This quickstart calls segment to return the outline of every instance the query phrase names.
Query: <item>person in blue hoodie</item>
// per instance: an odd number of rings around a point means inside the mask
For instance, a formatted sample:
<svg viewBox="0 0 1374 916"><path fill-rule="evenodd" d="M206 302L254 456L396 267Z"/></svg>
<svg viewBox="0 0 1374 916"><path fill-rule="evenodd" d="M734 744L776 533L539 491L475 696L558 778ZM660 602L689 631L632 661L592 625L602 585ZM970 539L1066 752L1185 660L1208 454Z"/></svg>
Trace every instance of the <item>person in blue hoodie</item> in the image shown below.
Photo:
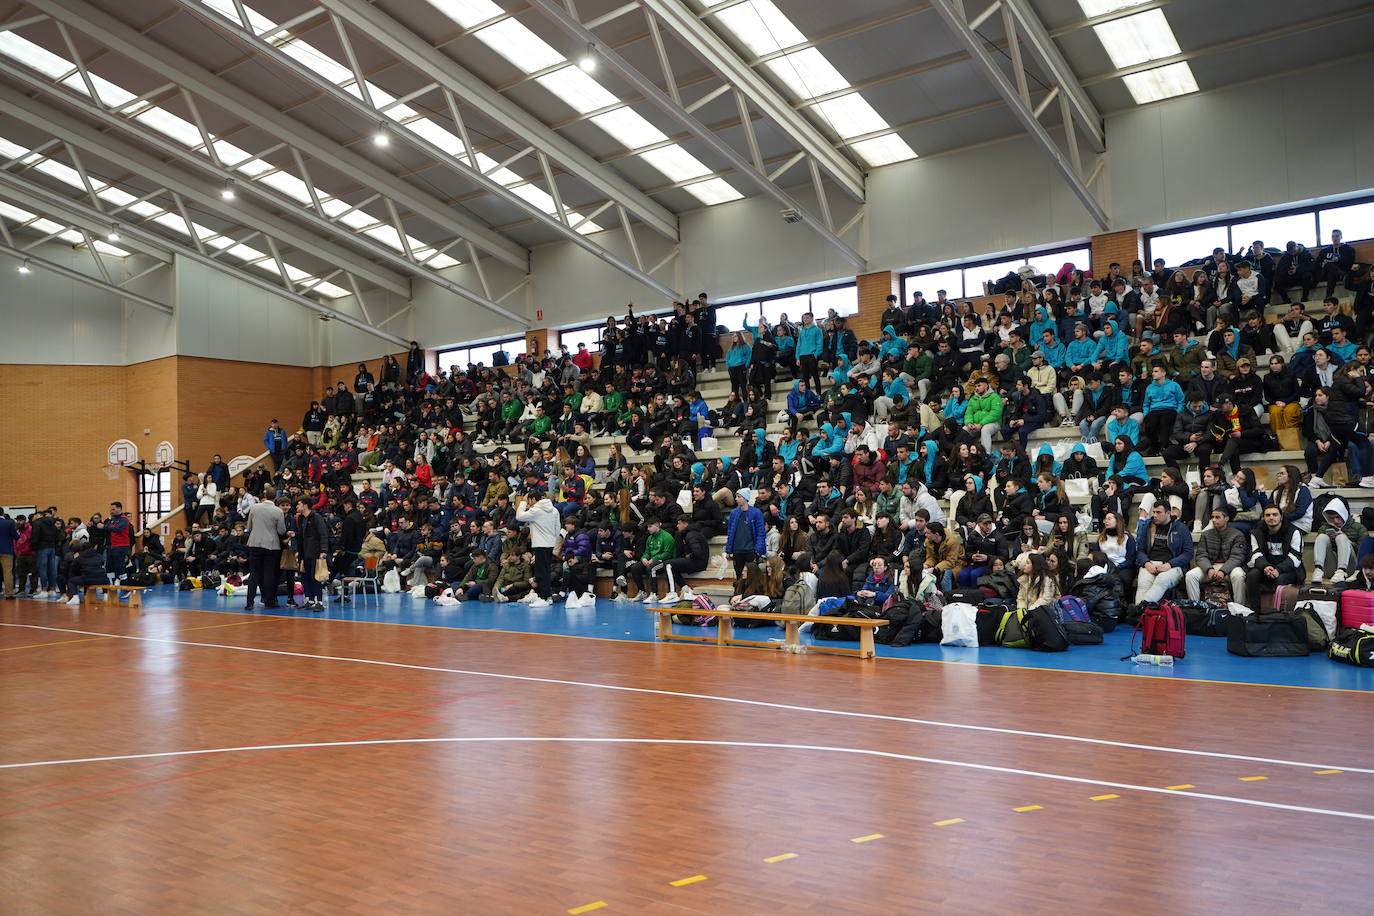
<svg viewBox="0 0 1374 916"><path fill-rule="evenodd" d="M818 457L828 457L833 454L844 454L845 436L839 432L834 424L827 422L822 424L821 431L821 438L811 453Z"/></svg>
<svg viewBox="0 0 1374 916"><path fill-rule="evenodd" d="M748 385L748 369L752 356L752 348L745 340L742 333L736 331L732 336L731 346L726 355L726 362L730 378L732 391L743 401L746 397Z"/></svg>
<svg viewBox="0 0 1374 916"><path fill-rule="evenodd" d="M1093 361L1098 349L1097 342L1090 336L1088 324L1080 322L1074 326L1073 337L1065 347L1064 364L1071 374L1082 374L1091 370Z"/></svg>
<svg viewBox="0 0 1374 916"><path fill-rule="evenodd" d="M1113 450L1107 465L1106 476L1118 478L1121 488L1130 495L1149 484L1148 472L1143 459L1128 436L1120 435L1114 441Z"/></svg>
<svg viewBox="0 0 1374 916"><path fill-rule="evenodd" d="M1049 443L1042 443L1037 452L1031 471L1032 477L1041 473L1049 473L1057 477L1062 476L1062 464L1055 458L1053 446Z"/></svg>
<svg viewBox="0 0 1374 916"><path fill-rule="evenodd" d="M891 360L901 361L905 356L908 345L906 339L898 334L894 326L888 325L883 328L879 349L879 358L884 361Z"/></svg>
<svg viewBox="0 0 1374 916"><path fill-rule="evenodd" d="M1157 364L1151 369L1152 381L1146 388L1142 406L1144 416L1141 422L1141 451L1154 456L1170 440L1178 412L1183 407L1184 397L1181 387L1169 377L1163 362Z"/></svg>
<svg viewBox="0 0 1374 916"><path fill-rule="evenodd" d="M1066 365L1067 355L1067 348L1058 341L1051 330L1047 329L1040 334L1041 341L1037 346L1037 351L1043 355L1047 364L1057 370L1061 370Z"/></svg>
<svg viewBox="0 0 1374 916"><path fill-rule="evenodd" d="M953 420L962 424L968 404L968 399L961 384L952 385L943 406L942 413L946 420Z"/></svg>
<svg viewBox="0 0 1374 916"><path fill-rule="evenodd" d="M1097 341L1092 360L1095 370L1104 371L1122 364L1127 364L1129 360L1129 340L1119 331L1116 319L1107 319L1103 326L1103 336Z"/></svg>
<svg viewBox="0 0 1374 916"><path fill-rule="evenodd" d="M795 429L801 420L812 420L821 404L820 398L804 379L799 379L793 382L792 389L787 396L786 409L791 427Z"/></svg>
<svg viewBox="0 0 1374 916"><path fill-rule="evenodd" d="M1042 306L1037 306L1033 311L1034 320L1030 324L1028 340L1034 342L1042 340L1043 333L1047 331L1057 340L1057 325L1047 314L1046 309Z"/></svg>
<svg viewBox="0 0 1374 916"><path fill-rule="evenodd" d="M800 327L797 332L797 340L795 349L800 379L809 382L813 391L818 391L821 383L818 365L824 342L824 332L814 321L813 313L807 312L802 315Z"/></svg>

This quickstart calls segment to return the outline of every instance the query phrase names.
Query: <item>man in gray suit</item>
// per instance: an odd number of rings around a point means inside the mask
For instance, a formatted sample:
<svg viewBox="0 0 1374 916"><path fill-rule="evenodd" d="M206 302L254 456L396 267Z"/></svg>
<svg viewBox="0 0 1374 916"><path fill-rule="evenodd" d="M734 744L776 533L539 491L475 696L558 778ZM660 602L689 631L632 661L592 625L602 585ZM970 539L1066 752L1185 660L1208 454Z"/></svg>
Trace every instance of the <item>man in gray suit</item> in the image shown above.
<svg viewBox="0 0 1374 916"><path fill-rule="evenodd" d="M253 610L255 593L261 589L264 609L274 609L278 607L277 584L282 548L282 538L288 533L283 512L274 499L275 491L268 487L264 493L264 498L250 508L247 518L247 540L249 575L245 610Z"/></svg>

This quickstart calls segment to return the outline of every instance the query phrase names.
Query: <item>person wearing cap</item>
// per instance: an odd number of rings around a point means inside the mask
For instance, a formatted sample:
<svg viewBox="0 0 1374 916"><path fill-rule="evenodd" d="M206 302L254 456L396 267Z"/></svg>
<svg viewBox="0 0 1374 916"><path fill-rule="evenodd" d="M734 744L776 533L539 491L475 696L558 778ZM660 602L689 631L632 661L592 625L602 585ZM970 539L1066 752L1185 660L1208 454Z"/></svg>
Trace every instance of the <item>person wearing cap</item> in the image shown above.
<svg viewBox="0 0 1374 916"><path fill-rule="evenodd" d="M1236 374L1239 360L1246 359L1253 364L1255 357L1254 350L1241 342L1237 329L1228 327L1222 333L1222 346L1216 351L1216 362L1217 372L1226 379L1232 379Z"/></svg>
<svg viewBox="0 0 1374 916"><path fill-rule="evenodd" d="M1005 561L1008 557L1009 549L1005 536L999 531L991 514L983 513L978 516L972 525L967 528L963 538L963 546L966 564L953 576L956 587L974 587L980 577L990 571L993 560L1000 558Z"/></svg>
<svg viewBox="0 0 1374 916"><path fill-rule="evenodd" d="M763 513L752 504L753 492L743 487L735 493L736 508L730 513L727 523L725 555L727 561L733 559L736 578L740 578L748 564L766 553L767 533Z"/></svg>

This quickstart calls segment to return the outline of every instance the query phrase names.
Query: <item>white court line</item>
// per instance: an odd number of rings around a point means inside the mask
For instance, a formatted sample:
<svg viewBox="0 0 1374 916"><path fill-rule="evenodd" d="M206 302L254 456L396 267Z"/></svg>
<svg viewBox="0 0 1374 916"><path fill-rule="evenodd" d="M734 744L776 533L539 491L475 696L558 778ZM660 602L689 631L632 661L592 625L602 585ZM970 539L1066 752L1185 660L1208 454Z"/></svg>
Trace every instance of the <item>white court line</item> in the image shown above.
<svg viewBox="0 0 1374 916"><path fill-rule="evenodd" d="M1257 807L1370 821L1374 821L1374 814L1300 806L1260 800L1123 783L1017 768L911 755L860 748L774 743L703 740L600 737L551 737L496 736L492 737L457 737L382 739L231 747L4 764L0 764L0 770L84 763L125 761L229 753L369 746L478 743L581 743L697 746L796 750L851 754L1029 777L1169 796L1181 796Z"/></svg>
<svg viewBox="0 0 1374 916"><path fill-rule="evenodd" d="M411 664L370 659L321 655L227 644L204 643L155 637L145 637L24 624L0 623L0 626L54 631L138 641L239 651L261 654L353 663L404 669L494 678L518 681L695 699L834 716L897 722L927 726L1055 740L1172 754L1316 769L1337 769L1351 773L1374 774L1374 769L1327 763L1318 763L1116 741L1112 740L960 723L786 704L739 698L568 680Z"/></svg>

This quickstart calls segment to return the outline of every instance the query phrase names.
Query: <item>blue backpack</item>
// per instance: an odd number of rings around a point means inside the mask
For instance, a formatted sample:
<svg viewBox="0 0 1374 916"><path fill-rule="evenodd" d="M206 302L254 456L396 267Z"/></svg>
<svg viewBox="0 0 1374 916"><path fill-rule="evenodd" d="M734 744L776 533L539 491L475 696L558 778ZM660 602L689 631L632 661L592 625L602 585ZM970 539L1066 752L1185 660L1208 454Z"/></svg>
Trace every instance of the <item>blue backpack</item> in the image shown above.
<svg viewBox="0 0 1374 916"><path fill-rule="evenodd" d="M1064 596L1053 601L1052 610L1058 621L1062 623L1071 622L1089 622L1091 618L1086 604L1082 598L1075 596Z"/></svg>

